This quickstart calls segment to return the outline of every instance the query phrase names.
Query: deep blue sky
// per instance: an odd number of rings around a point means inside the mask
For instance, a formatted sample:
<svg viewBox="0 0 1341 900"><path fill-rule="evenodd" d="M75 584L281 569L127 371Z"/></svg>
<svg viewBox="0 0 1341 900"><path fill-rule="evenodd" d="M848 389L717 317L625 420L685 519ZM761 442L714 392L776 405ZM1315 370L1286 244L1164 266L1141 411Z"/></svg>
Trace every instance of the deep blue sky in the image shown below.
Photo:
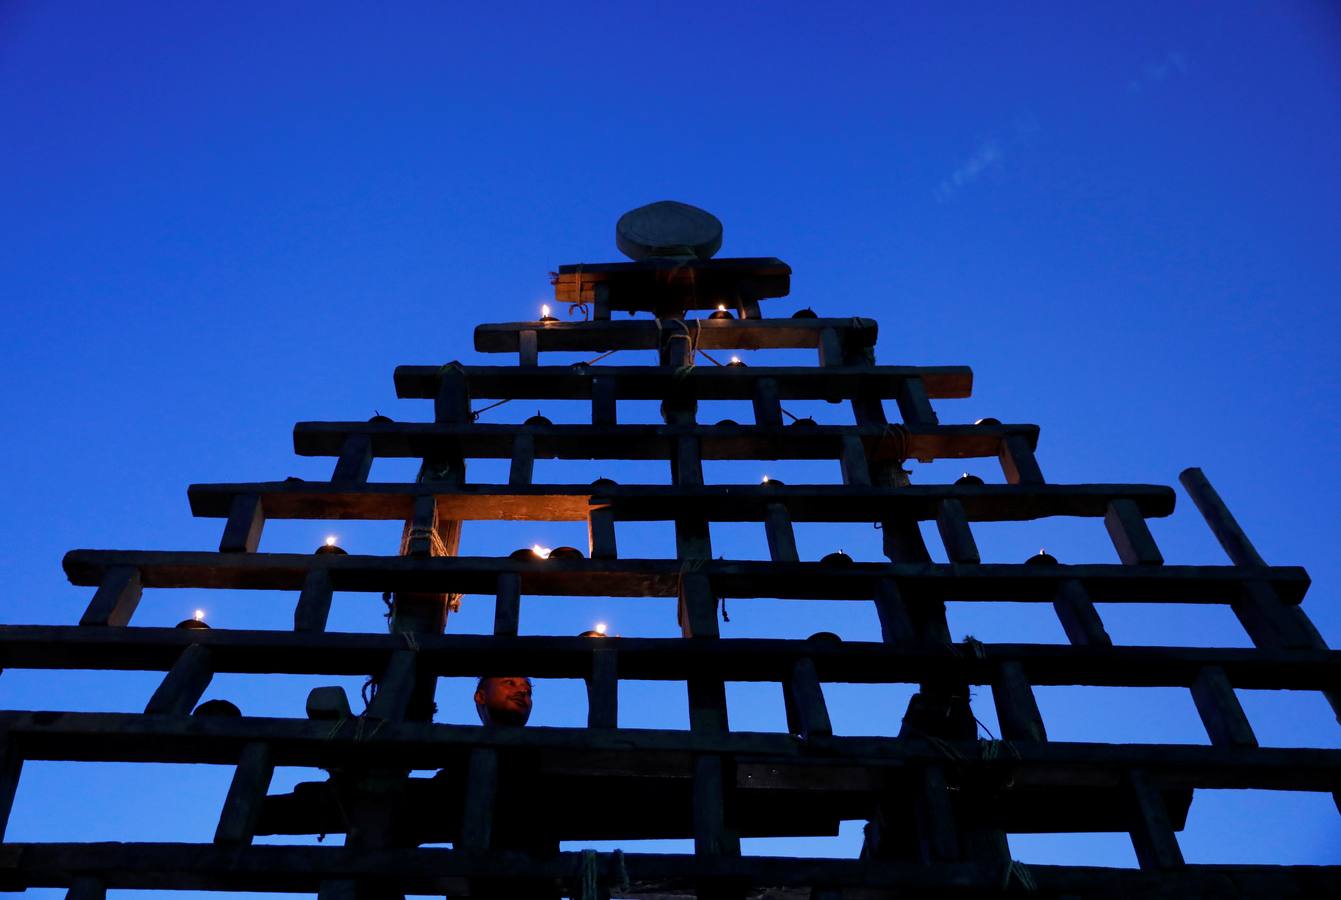
<svg viewBox="0 0 1341 900"><path fill-rule="evenodd" d="M390 371L396 363L492 362L471 350L475 323L533 318L556 265L616 259L612 224L624 209L666 197L703 205L725 221L724 256L777 255L794 266L793 294L764 310L878 317L882 364L971 364L975 397L939 404L946 423L987 416L1042 425L1039 459L1050 481L1174 482L1182 467L1202 465L1271 563L1306 565L1315 581L1305 606L1330 642L1341 643L1336 536L1338 426L1335 293L1341 281L1341 19L1328 3L1146 3L1099 11L1068 3L966 4L953 16L906 4L696 4L522 5L499 14L464 5L104 5L7 2L0 7L0 298L5 306L3 415L10 428L0 546L6 585L0 622L75 623L91 592L66 584L59 559L70 547L211 549L222 523L189 517L187 483L328 477L331 462L292 456L293 421L432 417L428 403L395 400ZM209 839L229 773L116 767L29 765L9 831L11 839ZM1189 861L1341 862L1341 823L1325 795L1198 793L1182 844ZM1186 691L1039 690L1052 738L1206 742ZM138 710L158 675L68 676L8 671L0 679L0 707ZM1104 609L1114 638L1128 644L1246 644L1227 609ZM1097 520L978 528L988 559L1015 562L1043 545L1067 562L1116 560ZM600 616L623 634L673 634L673 608L662 603L543 601L523 609L524 632L575 633ZM1319 696L1240 692L1263 744L1341 746L1341 732ZM804 636L822 625L853 639L870 638L872 611L737 601L726 635ZM168 625L202 605L217 627L285 627L292 597L148 595L136 622ZM1047 609L951 608L953 629L986 640L1065 640ZM836 687L828 693L840 732L894 732L908 690ZM261 549L308 550L332 530L354 552L393 552L397 528L273 522ZM1020 859L1133 865L1126 836L1011 839ZM1170 563L1224 561L1184 496L1175 515L1153 526ZM523 543L580 543L578 527L469 525L462 552L502 554ZM208 696L230 696L254 714L300 715L309 680L272 690L220 677ZM684 728L681 694L634 686L624 692L625 722ZM839 527L798 530L803 556L843 547L860 559L878 558L877 532ZM781 697L769 687L732 690L735 728L781 729ZM538 481L666 480L664 468L539 465ZM835 481L838 467L761 466L709 467L709 478ZM579 685L537 685L538 723L581 723ZM832 840L750 844L746 851L856 855L859 826ZM332 628L377 628L376 597L339 599ZM763 534L744 528L717 531L715 553L760 556ZM626 555L671 553L664 529L620 533ZM470 721L464 684L443 684L441 721ZM485 630L492 604L471 598L452 631ZM915 483L952 479L964 466L913 466ZM513 403L484 421L518 421L535 410ZM375 480L406 479L414 467L380 464ZM974 705L989 727L996 723L986 689ZM553 403L551 418L576 421L581 410ZM815 406L816 415L843 422L847 408ZM503 467L477 466L476 480L505 477ZM277 786L313 775L282 770Z"/></svg>

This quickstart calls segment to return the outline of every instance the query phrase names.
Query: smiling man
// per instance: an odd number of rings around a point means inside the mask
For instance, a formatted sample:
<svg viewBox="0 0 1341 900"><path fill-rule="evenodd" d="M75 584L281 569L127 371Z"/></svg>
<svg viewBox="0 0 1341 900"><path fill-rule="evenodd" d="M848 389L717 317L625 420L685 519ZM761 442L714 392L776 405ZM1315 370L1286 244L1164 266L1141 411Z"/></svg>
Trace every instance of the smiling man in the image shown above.
<svg viewBox="0 0 1341 900"><path fill-rule="evenodd" d="M477 712L484 725L524 726L528 720L532 709L532 686L530 677L518 676L493 676L480 678L474 696Z"/></svg>

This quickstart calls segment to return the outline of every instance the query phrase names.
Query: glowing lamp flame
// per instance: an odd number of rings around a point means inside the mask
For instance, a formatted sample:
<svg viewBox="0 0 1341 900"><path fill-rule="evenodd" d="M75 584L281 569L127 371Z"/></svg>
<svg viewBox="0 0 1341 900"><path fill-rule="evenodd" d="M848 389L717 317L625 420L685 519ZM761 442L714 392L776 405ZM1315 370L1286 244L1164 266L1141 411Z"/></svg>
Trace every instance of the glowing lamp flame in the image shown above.
<svg viewBox="0 0 1341 900"><path fill-rule="evenodd" d="M763 475L760 484L767 484L770 480L769 476L767 474Z"/></svg>
<svg viewBox="0 0 1341 900"><path fill-rule="evenodd" d="M337 540L336 536L332 535L326 538L324 544L328 547L332 547L336 546L336 542Z"/></svg>
<svg viewBox="0 0 1341 900"><path fill-rule="evenodd" d="M196 609L193 617L195 621L199 622L203 622L205 615L204 611L201 609Z"/></svg>
<svg viewBox="0 0 1341 900"><path fill-rule="evenodd" d="M594 625L594 630L601 635L605 635L607 631L607 624L603 622L599 622Z"/></svg>
<svg viewBox="0 0 1341 900"><path fill-rule="evenodd" d="M730 362L734 364L740 363L740 359L737 355L730 356Z"/></svg>
<svg viewBox="0 0 1341 900"><path fill-rule="evenodd" d="M725 312L726 308L725 304L718 304L717 309L718 311Z"/></svg>
<svg viewBox="0 0 1341 900"><path fill-rule="evenodd" d="M550 306L547 304L542 304L541 309L542 318L546 318L550 316Z"/></svg>
<svg viewBox="0 0 1341 900"><path fill-rule="evenodd" d="M532 552L537 556L543 559L547 559L551 552L551 548L545 547L535 543L532 548Z"/></svg>

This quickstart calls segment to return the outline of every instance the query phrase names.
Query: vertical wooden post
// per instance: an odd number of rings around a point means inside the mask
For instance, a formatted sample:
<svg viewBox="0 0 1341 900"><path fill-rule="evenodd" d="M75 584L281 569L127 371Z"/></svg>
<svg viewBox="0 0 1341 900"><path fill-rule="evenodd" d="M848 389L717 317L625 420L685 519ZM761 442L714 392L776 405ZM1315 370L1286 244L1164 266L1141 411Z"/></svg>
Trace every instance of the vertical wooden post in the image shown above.
<svg viewBox="0 0 1341 900"><path fill-rule="evenodd" d="M592 424L596 426L612 426L617 424L617 395L615 379L611 376L599 375L592 375Z"/></svg>
<svg viewBox="0 0 1341 900"><path fill-rule="evenodd" d="M19 782L23 763L23 757L16 746L12 735L8 731L0 732L0 841L3 841Z"/></svg>
<svg viewBox="0 0 1341 900"><path fill-rule="evenodd" d="M888 424L888 420L884 410L882 399L876 394L860 394L850 399L850 405L854 415L854 420L857 425L871 425L882 426Z"/></svg>
<svg viewBox="0 0 1341 900"><path fill-rule="evenodd" d="M429 493L414 496L407 546L405 555L417 558L430 558L433 554L434 541L438 525L438 513L436 495Z"/></svg>
<svg viewBox="0 0 1341 900"><path fill-rule="evenodd" d="M930 562L931 558L917 520L910 518L886 518L881 521L882 545L884 554L894 563L923 563Z"/></svg>
<svg viewBox="0 0 1341 900"><path fill-rule="evenodd" d="M792 522L787 508L781 501L766 504L765 511L765 528L771 561L779 563L797 562L799 559Z"/></svg>
<svg viewBox="0 0 1341 900"><path fill-rule="evenodd" d="M949 559L952 563L965 564L980 564L980 557L968 521L965 511L960 501L954 498L947 498L939 502L937 516L937 525Z"/></svg>
<svg viewBox="0 0 1341 900"><path fill-rule="evenodd" d="M959 848L954 814L950 799L943 766L935 763L916 767L909 772L912 782L914 812L922 860L926 864L953 861L959 858Z"/></svg>
<svg viewBox="0 0 1341 900"><path fill-rule="evenodd" d="M535 448L534 435L527 433L517 434L513 441L509 477L509 486L526 486L532 484L535 455Z"/></svg>
<svg viewBox="0 0 1341 900"><path fill-rule="evenodd" d="M314 567L307 572L294 615L294 631L321 632L325 630L328 619L333 596L333 588L328 570L324 567Z"/></svg>
<svg viewBox="0 0 1341 900"><path fill-rule="evenodd" d="M1119 557L1125 565L1161 566L1164 561L1145 520L1136 503L1132 499L1120 498L1109 502L1105 516L1105 525Z"/></svg>
<svg viewBox="0 0 1341 900"><path fill-rule="evenodd" d="M754 380L753 388L753 408L756 425L760 427L779 428L783 426L778 384L775 378L765 377Z"/></svg>
<svg viewBox="0 0 1341 900"><path fill-rule="evenodd" d="M516 573L505 572L498 574L494 626L493 634L503 636L514 636L518 634L519 620L520 588L520 576Z"/></svg>
<svg viewBox="0 0 1341 900"><path fill-rule="evenodd" d="M932 407L925 388L925 384L920 377L909 377L902 380L895 397L904 425L938 425L938 419Z"/></svg>
<svg viewBox="0 0 1341 900"><path fill-rule="evenodd" d="M371 436L367 434L358 433L350 435L346 438L330 480L334 483L358 484L366 482L373 459Z"/></svg>
<svg viewBox="0 0 1341 900"><path fill-rule="evenodd" d="M255 494L238 494L233 499L219 548L219 552L238 552L251 553L257 550L264 523L264 516L261 497Z"/></svg>
<svg viewBox="0 0 1341 900"><path fill-rule="evenodd" d="M891 578L883 578L878 582L875 603L881 627L882 641L895 647L906 648L913 646L917 641L917 635L912 618L895 580Z"/></svg>
<svg viewBox="0 0 1341 900"><path fill-rule="evenodd" d="M609 321L611 309L610 286L608 282L595 282L593 286L594 299L593 306L593 321ZM578 298L580 301L580 282L578 287Z"/></svg>
<svg viewBox="0 0 1341 900"><path fill-rule="evenodd" d="M704 754L695 758L692 792L693 824L696 856L740 856L739 836L729 825L727 816L728 794L735 785L727 785L729 765L720 755Z"/></svg>
<svg viewBox="0 0 1341 900"><path fill-rule="evenodd" d="M458 424L472 421L468 380L464 368L459 362L454 361L442 367L434 409L435 422L447 424Z"/></svg>
<svg viewBox="0 0 1341 900"><path fill-rule="evenodd" d="M273 774L274 766L268 745L263 742L253 742L244 746L229 789L214 838L215 844L246 845L251 843Z"/></svg>
<svg viewBox="0 0 1341 900"><path fill-rule="evenodd" d="M104 571L100 584L80 621L80 626L124 626L128 624L142 597L142 584L138 568L131 566L113 566Z"/></svg>
<svg viewBox="0 0 1341 900"><path fill-rule="evenodd" d="M717 622L717 599L714 594L709 579L705 575L691 572L683 574L680 580L679 603L679 621L683 637L717 638L719 634Z"/></svg>
<svg viewBox="0 0 1341 900"><path fill-rule="evenodd" d="M1205 666L1199 672L1191 688L1196 707L1212 743L1218 745L1255 747L1259 744L1225 671L1220 666Z"/></svg>
<svg viewBox="0 0 1341 900"><path fill-rule="evenodd" d="M820 330L818 341L818 359L820 367L837 367L844 365L844 357L843 344L836 329L832 327L826 327Z"/></svg>
<svg viewBox="0 0 1341 900"><path fill-rule="evenodd" d="M498 752L492 748L477 746L470 751L459 846L468 849L487 849L491 842L494 808L497 791L498 773Z"/></svg>
<svg viewBox="0 0 1341 900"><path fill-rule="evenodd" d="M992 693L1003 740L1040 742L1047 740L1045 728L1030 684L1022 665L1017 661L1005 661L998 666L995 680L992 685Z"/></svg>
<svg viewBox="0 0 1341 900"><path fill-rule="evenodd" d="M866 454L860 437L854 434L846 434L841 439L841 446L840 467L844 485L871 486L870 470Z"/></svg>
<svg viewBox="0 0 1341 900"><path fill-rule="evenodd" d="M524 330L519 333L519 342L518 347L519 357L518 364L522 367L534 367L538 365L538 339L537 332L533 330Z"/></svg>
<svg viewBox="0 0 1341 900"><path fill-rule="evenodd" d="M673 368L681 368L693 365L693 351L688 326L678 320L666 318L657 318L660 329L660 342L659 352L661 365Z"/></svg>
<svg viewBox="0 0 1341 900"><path fill-rule="evenodd" d="M797 718L798 734L804 739L831 736L833 732L825 700L813 660L808 657L802 657L793 664L786 688Z"/></svg>
<svg viewBox="0 0 1341 900"><path fill-rule="evenodd" d="M1025 436L1017 433L1012 433L1005 436L1002 440L999 452L999 457L1005 479L1011 484L1043 484L1044 480L1033 450Z"/></svg>
<svg viewBox="0 0 1341 900"><path fill-rule="evenodd" d="M589 559L617 559L617 549L614 508L609 505L597 505L593 504L588 511Z"/></svg>
<svg viewBox="0 0 1341 900"><path fill-rule="evenodd" d="M1054 609L1070 642L1075 645L1105 647L1112 646L1112 640L1106 631L1097 611L1082 583L1076 579L1067 579L1060 584L1053 603Z"/></svg>
<svg viewBox="0 0 1341 900"><path fill-rule="evenodd" d="M617 651L610 649L593 650L591 671L586 681L589 706L588 713L588 727L612 729L617 727L618 708L618 677Z"/></svg>
<svg viewBox="0 0 1341 900"><path fill-rule="evenodd" d="M394 650L378 681L377 692L367 711L368 717L391 721L399 721L405 718L405 714L415 690L418 665L418 654L413 649Z"/></svg>
<svg viewBox="0 0 1341 900"><path fill-rule="evenodd" d="M1138 768L1127 772L1126 785L1130 835L1140 867L1144 869L1163 869L1183 866L1184 860L1161 795L1152 783L1147 773Z"/></svg>
<svg viewBox="0 0 1341 900"><path fill-rule="evenodd" d="M213 663L210 650L202 644L192 643L184 649L148 702L144 710L145 714L185 716L190 714L211 681L214 673Z"/></svg>
<svg viewBox="0 0 1341 900"><path fill-rule="evenodd" d="M741 320L762 318L758 303L759 295L758 289L753 280L743 279L736 284L736 308Z"/></svg>
<svg viewBox="0 0 1341 900"><path fill-rule="evenodd" d="M695 487L704 485L699 440L694 435L680 435L675 440L675 455L673 459L672 474L674 483L678 486L686 486Z"/></svg>

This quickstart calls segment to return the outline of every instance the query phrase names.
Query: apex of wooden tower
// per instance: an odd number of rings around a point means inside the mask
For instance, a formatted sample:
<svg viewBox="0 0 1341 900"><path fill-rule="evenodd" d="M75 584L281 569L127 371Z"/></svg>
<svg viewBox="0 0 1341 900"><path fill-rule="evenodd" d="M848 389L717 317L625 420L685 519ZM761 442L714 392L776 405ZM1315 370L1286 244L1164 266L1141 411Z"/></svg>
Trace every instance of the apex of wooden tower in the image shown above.
<svg viewBox="0 0 1341 900"><path fill-rule="evenodd" d="M634 209L621 216L616 225L616 244L619 250L635 261L658 257L709 259L720 249L723 235L722 223L712 214L694 206L671 200L663 200Z"/></svg>

